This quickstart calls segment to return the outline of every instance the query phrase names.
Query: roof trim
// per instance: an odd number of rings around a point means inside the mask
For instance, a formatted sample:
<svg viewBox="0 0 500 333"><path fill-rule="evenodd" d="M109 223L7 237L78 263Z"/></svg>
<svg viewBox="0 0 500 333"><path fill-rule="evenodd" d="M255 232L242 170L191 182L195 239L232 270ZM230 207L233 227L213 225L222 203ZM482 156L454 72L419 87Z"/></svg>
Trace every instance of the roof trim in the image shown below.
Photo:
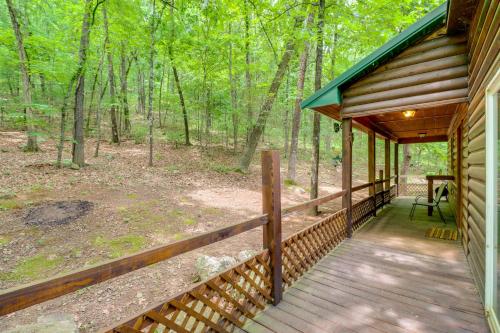
<svg viewBox="0 0 500 333"><path fill-rule="evenodd" d="M363 59L309 97L301 103L301 108L316 108L322 106L335 104L342 105L342 88L348 84L371 72L384 62L398 54L424 36L436 30L436 28L443 26L446 22L448 4L445 2L418 21Z"/></svg>

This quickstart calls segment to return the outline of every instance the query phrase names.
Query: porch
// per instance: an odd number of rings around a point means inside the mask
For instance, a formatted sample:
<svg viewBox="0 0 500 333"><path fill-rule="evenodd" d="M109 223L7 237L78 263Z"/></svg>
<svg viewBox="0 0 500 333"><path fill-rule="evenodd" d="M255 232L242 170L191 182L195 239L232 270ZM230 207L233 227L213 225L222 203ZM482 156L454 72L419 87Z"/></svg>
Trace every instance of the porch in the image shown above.
<svg viewBox="0 0 500 333"><path fill-rule="evenodd" d="M488 332L482 305L460 242L425 238L426 229L434 227L456 228L447 205L443 202L448 224L444 226L437 216L428 217L426 208L418 209L412 222L408 218L412 200L408 198L397 198L374 218L319 261L315 266L284 292L282 301L276 306L271 306L248 321L243 330L247 332Z"/></svg>

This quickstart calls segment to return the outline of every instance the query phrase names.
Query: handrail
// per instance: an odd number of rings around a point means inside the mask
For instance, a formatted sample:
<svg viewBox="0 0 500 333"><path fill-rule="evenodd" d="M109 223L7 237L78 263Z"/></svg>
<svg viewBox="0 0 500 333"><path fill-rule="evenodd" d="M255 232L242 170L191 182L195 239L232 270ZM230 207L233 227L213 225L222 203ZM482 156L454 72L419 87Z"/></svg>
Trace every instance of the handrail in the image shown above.
<svg viewBox="0 0 500 333"><path fill-rule="evenodd" d="M84 269L71 272L57 277L35 282L26 286L21 286L10 289L0 294L0 316L64 295L89 286L99 283L176 256L231 237L268 223L267 213L233 225L220 228L210 232L194 236L172 243L145 250L135 254L109 261ZM343 196L346 191L344 190L283 209L281 215L287 215L291 213L313 207Z"/></svg>
<svg viewBox="0 0 500 333"><path fill-rule="evenodd" d="M426 179L429 180L454 180L455 177L452 175L426 175Z"/></svg>
<svg viewBox="0 0 500 333"><path fill-rule="evenodd" d="M304 210L315 206L319 206L319 205L343 196L346 192L347 191L344 190L331 194L318 198L307 201L303 203L282 209L282 215L287 215L293 212Z"/></svg>
<svg viewBox="0 0 500 333"><path fill-rule="evenodd" d="M351 192L355 192L366 188L372 186L373 183L371 182L367 182L369 183L362 184L351 188Z"/></svg>
<svg viewBox="0 0 500 333"><path fill-rule="evenodd" d="M93 285L176 256L225 239L266 224L268 215L261 215L249 220L229 226L220 228L213 231L168 244L145 250L138 253L117 259L85 269L72 272L58 277L36 282L27 286L16 287L0 294L0 316L49 300L80 289Z"/></svg>

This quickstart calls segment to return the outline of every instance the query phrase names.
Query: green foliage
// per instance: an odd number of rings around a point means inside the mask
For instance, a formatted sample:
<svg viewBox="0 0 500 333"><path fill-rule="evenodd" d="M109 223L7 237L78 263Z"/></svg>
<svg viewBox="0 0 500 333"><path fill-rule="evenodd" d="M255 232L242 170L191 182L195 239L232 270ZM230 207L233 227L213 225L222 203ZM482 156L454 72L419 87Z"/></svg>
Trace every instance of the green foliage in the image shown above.
<svg viewBox="0 0 500 333"><path fill-rule="evenodd" d="M131 137L133 140L135 144L141 144L145 143L147 138L148 132L149 131L147 126L141 125L137 125L132 128L131 135Z"/></svg>

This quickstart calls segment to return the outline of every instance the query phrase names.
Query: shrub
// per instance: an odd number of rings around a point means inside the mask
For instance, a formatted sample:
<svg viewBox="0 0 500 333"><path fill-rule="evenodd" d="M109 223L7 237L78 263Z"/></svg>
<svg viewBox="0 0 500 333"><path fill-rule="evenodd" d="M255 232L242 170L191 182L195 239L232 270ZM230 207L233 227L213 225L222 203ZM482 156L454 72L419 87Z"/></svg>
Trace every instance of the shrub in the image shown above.
<svg viewBox="0 0 500 333"><path fill-rule="evenodd" d="M131 136L134 141L135 144L142 144L146 142L147 135L149 130L147 126L143 125L137 125L132 128L131 132Z"/></svg>

